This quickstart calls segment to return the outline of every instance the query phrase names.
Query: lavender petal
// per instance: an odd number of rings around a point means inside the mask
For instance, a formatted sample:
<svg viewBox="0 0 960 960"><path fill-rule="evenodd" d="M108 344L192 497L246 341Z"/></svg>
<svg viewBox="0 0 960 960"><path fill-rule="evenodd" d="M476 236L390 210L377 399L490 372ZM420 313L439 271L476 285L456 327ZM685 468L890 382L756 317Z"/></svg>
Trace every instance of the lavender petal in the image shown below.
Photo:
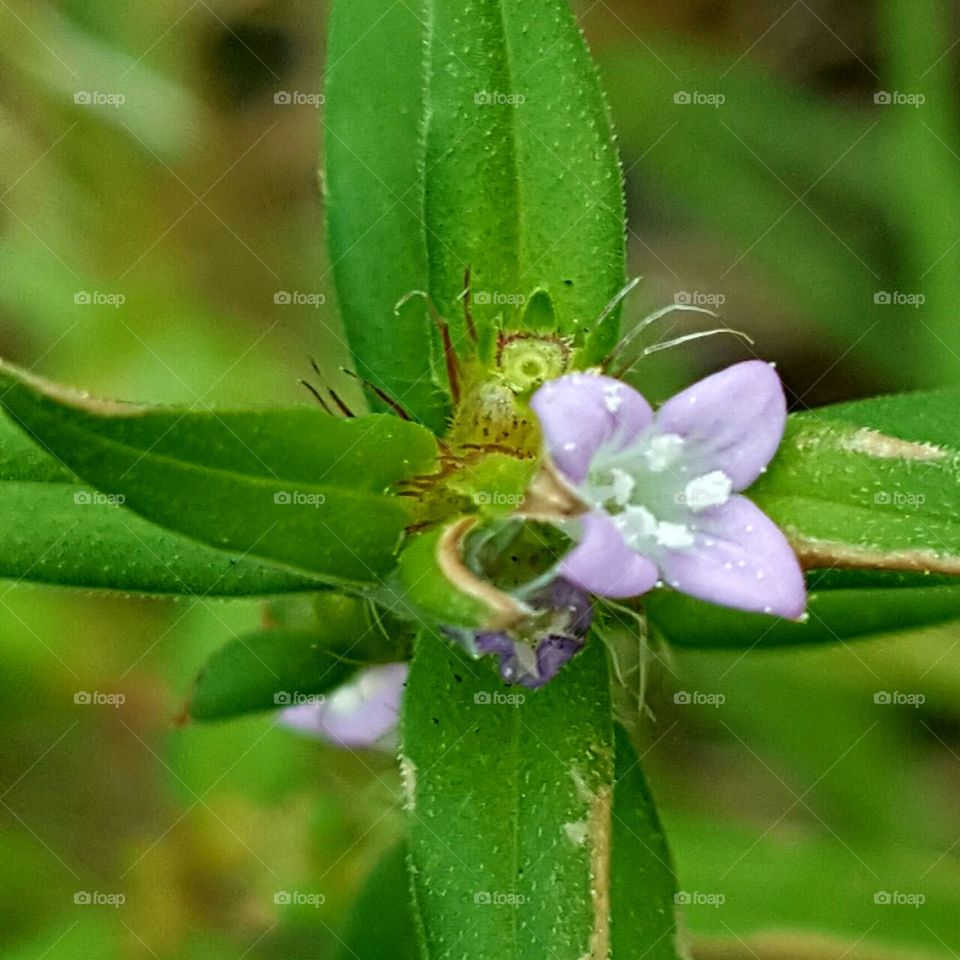
<svg viewBox="0 0 960 960"><path fill-rule="evenodd" d="M724 505L704 515L694 546L686 549L664 551L660 561L665 582L677 590L710 602L751 612L767 613L792 619L800 617L806 605L806 591L803 573L796 555L781 530L757 507L744 496L734 496Z"/></svg>
<svg viewBox="0 0 960 960"><path fill-rule="evenodd" d="M621 449L635 439L652 421L652 411L646 400L636 391L621 381L604 376L576 373L543 384L529 402L539 420L548 453L560 472L573 484L582 483L598 450L604 448Z"/></svg>
<svg viewBox="0 0 960 960"><path fill-rule="evenodd" d="M782 439L786 423L786 401L781 381L774 369L766 362L756 360L739 363L703 379L671 398L657 411L654 430L658 433L680 435L686 442L688 462L699 474L721 469L732 479L734 490L742 490L755 480L773 457Z"/></svg>

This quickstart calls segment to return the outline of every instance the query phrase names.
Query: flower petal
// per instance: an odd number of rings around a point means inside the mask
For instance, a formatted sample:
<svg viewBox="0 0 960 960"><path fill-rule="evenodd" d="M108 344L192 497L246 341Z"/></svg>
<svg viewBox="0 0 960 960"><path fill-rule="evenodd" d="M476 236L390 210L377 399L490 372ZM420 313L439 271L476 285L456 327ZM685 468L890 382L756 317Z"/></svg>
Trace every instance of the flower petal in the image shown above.
<svg viewBox="0 0 960 960"><path fill-rule="evenodd" d="M366 748L376 746L392 733L396 725L408 670L407 663L391 663L368 668L359 672L357 676L320 702L303 704L283 710L282 722L299 731L328 741L334 745L349 748Z"/></svg>
<svg viewBox="0 0 960 960"><path fill-rule="evenodd" d="M656 413L655 429L658 434L675 434L685 438L693 467L703 473L720 469L732 479L734 490L742 490L751 484L773 457L782 439L786 423L786 402L781 381L774 369L766 362L756 360L739 363L699 381L670 399Z"/></svg>
<svg viewBox="0 0 960 960"><path fill-rule="evenodd" d="M576 585L593 594L613 598L626 598L648 592L658 581L657 567L651 560L631 550L610 518L597 511L580 518L581 540L562 561L561 574Z"/></svg>
<svg viewBox="0 0 960 960"><path fill-rule="evenodd" d="M624 383L609 377L580 373L574 373L546 383L533 395L530 404L539 419L549 456L564 476L574 484L582 483L598 450L607 446L619 449L628 444L652 421L653 415L649 404L639 393Z"/></svg>
<svg viewBox="0 0 960 960"><path fill-rule="evenodd" d="M751 612L760 612L795 619L803 613L806 603L805 581L799 562L782 531L757 507L744 496L734 496L726 504L700 516L696 544L688 549L663 551L660 558L660 566L666 583L677 590L710 602Z"/></svg>

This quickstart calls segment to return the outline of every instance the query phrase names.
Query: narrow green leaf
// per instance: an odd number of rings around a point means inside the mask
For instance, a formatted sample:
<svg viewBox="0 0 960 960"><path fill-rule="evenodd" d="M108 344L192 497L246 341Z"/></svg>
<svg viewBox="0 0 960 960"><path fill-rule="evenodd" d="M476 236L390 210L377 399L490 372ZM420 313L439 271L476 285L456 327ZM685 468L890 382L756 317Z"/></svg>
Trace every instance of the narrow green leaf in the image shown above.
<svg viewBox="0 0 960 960"><path fill-rule="evenodd" d="M616 313L598 330L594 329L604 307L624 284L624 212L620 169L606 111L593 65L566 0L428 0L427 9L426 241L432 298L462 339L468 334L460 315L465 270L470 267L472 308L479 328L522 326L525 300L541 290L549 294L558 331L579 340L592 333L586 362L598 360L618 337ZM538 308L528 315L538 327L544 312Z"/></svg>
<svg viewBox="0 0 960 960"><path fill-rule="evenodd" d="M653 960L676 960L678 954L674 899L676 886L670 852L639 760L624 730L618 726L615 733L616 752L611 861L611 960L629 960L640 955Z"/></svg>
<svg viewBox="0 0 960 960"><path fill-rule="evenodd" d="M560 960L607 956L610 939L609 869L613 767L613 731L604 645L594 642L540 692L503 687L490 661L475 662L441 638L426 633L419 639L405 698L403 726L403 765L410 812L410 845L415 893L429 959L454 955L468 960L549 957Z"/></svg>
<svg viewBox="0 0 960 960"><path fill-rule="evenodd" d="M408 4L381 0L342 0L333 5L329 31L325 136L328 238L342 319L359 374L384 390L435 431L443 430L449 405L445 373L436 330L423 297L412 297L400 311L396 305L414 290L426 291L428 276L423 215L423 28L421 18Z"/></svg>
<svg viewBox="0 0 960 960"><path fill-rule="evenodd" d="M340 421L311 408L217 413L138 407L82 398L4 365L0 370L1 402L13 419L76 474L105 493L124 498L125 504L150 520L218 548L240 552L317 576L330 583L372 583L395 566L394 552L410 516L407 501L383 494L387 485L432 468L436 442L423 427L380 415L359 420Z"/></svg>
<svg viewBox="0 0 960 960"><path fill-rule="evenodd" d="M44 483L51 482L72 483L77 479L73 473L50 453L33 441L5 415L0 412L0 481L14 481Z"/></svg>
<svg viewBox="0 0 960 960"><path fill-rule="evenodd" d="M796 622L714 606L678 593L659 591L650 594L645 601L646 612L652 625L673 645L687 647L746 648L767 648L806 644L826 644L929 626L960 619L960 588L956 587L920 587L897 589L876 589L866 588L814 591L810 593L806 622Z"/></svg>

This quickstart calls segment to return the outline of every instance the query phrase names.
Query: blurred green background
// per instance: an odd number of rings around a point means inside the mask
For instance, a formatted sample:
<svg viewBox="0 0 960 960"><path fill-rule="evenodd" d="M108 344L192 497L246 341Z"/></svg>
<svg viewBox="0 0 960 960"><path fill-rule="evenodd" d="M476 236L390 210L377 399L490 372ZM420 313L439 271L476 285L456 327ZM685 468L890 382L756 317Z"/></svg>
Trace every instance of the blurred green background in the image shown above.
<svg viewBox="0 0 960 960"><path fill-rule="evenodd" d="M353 398L323 245L321 159L324 4L293 0L166 0L134 6L114 0L0 0L0 354L50 377L116 397L203 404L310 402L299 382L316 356L326 380ZM960 382L960 144L956 71L960 39L958 6L937 0L797 0L586 0L576 5L602 71L620 137L630 206L631 271L645 280L627 308L627 324L674 301L713 307L779 365L797 408L889 390ZM294 958L351 956L341 943L348 904L371 866L401 832L399 785L391 757L338 753L285 732L272 716L204 728L177 724L190 683L208 653L259 619L257 603L120 598L5 583L0 584L0 952L7 958ZM810 652L662 654L649 664L649 713L639 733L688 899L687 922L704 956L875 956L878 945L916 955L954 956L960 949L960 633L948 629ZM644 360L634 380L654 399L744 353L731 338L702 341ZM675 313L655 328L660 340L704 329L703 317ZM818 947L760 938L790 932L818 934ZM122 705L75 703L80 692L122 696ZM277 903L289 892L323 895L321 906Z"/></svg>

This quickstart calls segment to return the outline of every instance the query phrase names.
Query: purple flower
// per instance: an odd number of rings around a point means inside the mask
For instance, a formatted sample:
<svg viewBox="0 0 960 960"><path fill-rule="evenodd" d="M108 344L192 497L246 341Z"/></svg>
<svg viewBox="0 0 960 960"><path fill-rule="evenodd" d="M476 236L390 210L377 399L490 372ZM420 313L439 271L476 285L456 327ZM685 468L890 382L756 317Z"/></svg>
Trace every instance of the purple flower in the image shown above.
<svg viewBox="0 0 960 960"><path fill-rule="evenodd" d="M352 679L324 699L288 708L282 712L282 723L296 730L345 748L366 748L380 746L389 746L397 721L408 670L407 663L391 663L363 669Z"/></svg>
<svg viewBox="0 0 960 960"><path fill-rule="evenodd" d="M655 414L645 399L628 385L604 376L581 373L568 375L542 386L530 401L542 427L547 452L560 477L587 510L570 524L577 544L561 563L562 576L599 597L624 598L646 593L661 581L682 592L721 605L797 619L803 612L806 600L804 578L798 561L781 530L749 500L736 494L750 485L772 459L782 439L786 421L786 403L780 378L768 363L748 360L706 378L671 398Z"/></svg>
<svg viewBox="0 0 960 960"><path fill-rule="evenodd" d="M592 607L586 593L561 577L527 600L536 612L530 637L516 637L506 632L477 634L473 638L473 648L479 654L492 654L498 656L500 675L507 684L519 684L530 689L537 689L555 677L559 671L583 646L592 621Z"/></svg>

